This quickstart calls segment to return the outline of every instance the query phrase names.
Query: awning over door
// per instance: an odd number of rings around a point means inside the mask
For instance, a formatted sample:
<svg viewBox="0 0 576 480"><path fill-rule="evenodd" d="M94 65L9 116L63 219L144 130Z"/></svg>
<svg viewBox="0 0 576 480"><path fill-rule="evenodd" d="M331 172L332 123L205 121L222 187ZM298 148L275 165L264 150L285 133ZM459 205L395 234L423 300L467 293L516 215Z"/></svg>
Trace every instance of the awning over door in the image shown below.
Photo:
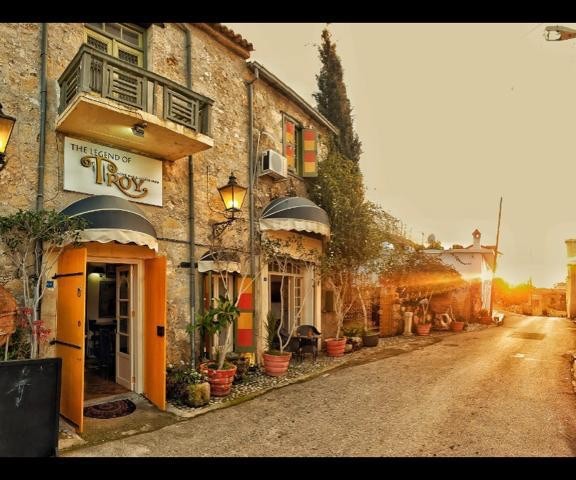
<svg viewBox="0 0 576 480"><path fill-rule="evenodd" d="M80 216L88 222L88 227L80 234L80 241L88 242L93 241L103 243L114 241L124 244L131 243L146 246L158 252L158 245L157 236L154 228L141 209L128 201L119 197L104 195L98 195L85 198L75 202L64 209L60 212L71 217Z"/></svg>
<svg viewBox="0 0 576 480"><path fill-rule="evenodd" d="M263 211L260 220L260 226L261 230L287 230L304 231L314 233L328 237L330 234L330 224L328 216L325 211L310 200L302 197L281 197L270 202Z"/></svg>
<svg viewBox="0 0 576 480"><path fill-rule="evenodd" d="M240 261L238 256L235 252L227 251L207 251L200 259L198 263L198 271L202 273L210 271L236 273L240 273Z"/></svg>

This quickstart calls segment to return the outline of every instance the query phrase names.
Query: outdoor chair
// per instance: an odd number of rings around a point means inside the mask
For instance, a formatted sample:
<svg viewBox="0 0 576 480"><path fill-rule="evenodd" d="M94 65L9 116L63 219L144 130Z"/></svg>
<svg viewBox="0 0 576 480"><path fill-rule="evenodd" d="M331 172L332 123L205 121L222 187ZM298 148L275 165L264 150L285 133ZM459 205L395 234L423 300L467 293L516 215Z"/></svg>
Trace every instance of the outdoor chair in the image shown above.
<svg viewBox="0 0 576 480"><path fill-rule="evenodd" d="M291 352L297 354L300 345L298 340L294 334L287 346L286 343L288 341L289 333L286 328L282 327L279 333L283 344L286 345L283 350L286 352ZM276 335L272 344L273 349L279 350L280 349L278 337Z"/></svg>
<svg viewBox="0 0 576 480"><path fill-rule="evenodd" d="M297 327L296 332L296 337L298 340L298 348L296 353L299 361L303 361L305 353L311 353L314 361L316 361L318 352L318 343L321 333L314 325L309 325L305 324Z"/></svg>

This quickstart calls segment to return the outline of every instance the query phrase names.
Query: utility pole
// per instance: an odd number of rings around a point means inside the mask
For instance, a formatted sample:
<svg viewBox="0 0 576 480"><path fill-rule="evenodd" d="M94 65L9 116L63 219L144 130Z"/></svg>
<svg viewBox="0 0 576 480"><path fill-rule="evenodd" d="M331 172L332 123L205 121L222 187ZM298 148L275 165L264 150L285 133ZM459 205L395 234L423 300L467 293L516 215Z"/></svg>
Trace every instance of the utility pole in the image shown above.
<svg viewBox="0 0 576 480"><path fill-rule="evenodd" d="M499 240L501 219L502 205L503 198L500 197L497 229L496 240L493 269L492 272L491 290L490 303L490 318L493 318L494 288L495 286L495 276L497 265L497 261L499 245Z"/></svg>

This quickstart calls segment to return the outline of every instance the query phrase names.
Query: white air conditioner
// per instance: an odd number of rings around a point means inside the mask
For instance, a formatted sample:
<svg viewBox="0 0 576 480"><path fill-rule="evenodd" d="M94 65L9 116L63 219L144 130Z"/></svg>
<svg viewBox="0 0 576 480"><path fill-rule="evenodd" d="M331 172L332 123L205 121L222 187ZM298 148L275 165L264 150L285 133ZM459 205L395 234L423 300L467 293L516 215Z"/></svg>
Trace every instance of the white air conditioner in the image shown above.
<svg viewBox="0 0 576 480"><path fill-rule="evenodd" d="M267 150L262 153L261 175L269 175L275 179L279 179L288 178L287 158L283 156L277 152L273 150Z"/></svg>

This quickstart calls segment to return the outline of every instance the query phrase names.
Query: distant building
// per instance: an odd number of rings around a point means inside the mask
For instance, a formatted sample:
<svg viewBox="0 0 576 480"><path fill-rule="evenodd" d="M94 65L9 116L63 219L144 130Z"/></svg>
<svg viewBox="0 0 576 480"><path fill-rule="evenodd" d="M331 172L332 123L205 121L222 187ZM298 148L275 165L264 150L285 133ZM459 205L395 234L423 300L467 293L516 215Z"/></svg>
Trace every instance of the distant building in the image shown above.
<svg viewBox="0 0 576 480"><path fill-rule="evenodd" d="M565 284L557 284L552 288L536 288L532 290L530 299L531 315L543 316L564 316L566 307L566 289Z"/></svg>
<svg viewBox="0 0 576 480"><path fill-rule="evenodd" d="M569 239L565 241L567 250L567 269L566 302L567 316L570 318L576 318L576 239Z"/></svg>
<svg viewBox="0 0 576 480"><path fill-rule="evenodd" d="M424 250L425 253L436 256L444 263L451 266L461 274L463 279L478 287L477 298L473 299L473 310L475 314L482 308L489 310L490 304L492 273L494 266L496 247L489 245L487 246L481 245L481 232L477 229L472 232L473 243L466 247L454 244L452 248L443 250L439 249L428 249Z"/></svg>

